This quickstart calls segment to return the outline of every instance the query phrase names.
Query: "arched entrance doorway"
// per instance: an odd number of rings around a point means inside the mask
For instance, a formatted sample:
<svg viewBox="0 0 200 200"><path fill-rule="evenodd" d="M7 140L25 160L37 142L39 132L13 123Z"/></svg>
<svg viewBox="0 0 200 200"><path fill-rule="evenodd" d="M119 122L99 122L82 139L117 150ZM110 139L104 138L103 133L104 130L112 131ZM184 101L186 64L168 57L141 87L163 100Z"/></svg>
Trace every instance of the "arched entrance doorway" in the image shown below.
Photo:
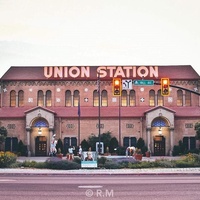
<svg viewBox="0 0 200 200"><path fill-rule="evenodd" d="M48 128L48 121L47 123L46 119L40 117L36 119L35 120L32 125L32 136L34 140L35 145L35 156L47 156L48 142L49 129Z"/></svg>
<svg viewBox="0 0 200 200"><path fill-rule="evenodd" d="M152 125L153 135L153 146L154 156L165 156L166 154L166 137L169 138L169 131L168 127L169 127L167 119L161 116L156 118L152 121L151 127Z"/></svg>
<svg viewBox="0 0 200 200"><path fill-rule="evenodd" d="M155 136L154 139L154 156L165 156L165 140L164 136L163 136L157 135L159 136Z"/></svg>
<svg viewBox="0 0 200 200"><path fill-rule="evenodd" d="M46 156L47 154L47 138L44 136L37 136L35 139L35 156Z"/></svg>

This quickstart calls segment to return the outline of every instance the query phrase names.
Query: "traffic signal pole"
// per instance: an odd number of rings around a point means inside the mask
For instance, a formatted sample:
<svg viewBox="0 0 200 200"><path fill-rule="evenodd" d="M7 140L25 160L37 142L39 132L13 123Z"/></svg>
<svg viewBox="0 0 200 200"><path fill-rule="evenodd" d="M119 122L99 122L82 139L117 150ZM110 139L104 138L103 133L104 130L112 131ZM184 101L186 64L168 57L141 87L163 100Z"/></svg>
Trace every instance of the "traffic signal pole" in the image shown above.
<svg viewBox="0 0 200 200"><path fill-rule="evenodd" d="M178 86L169 84L170 87L172 87L184 90L192 93L198 95L200 95L200 93L189 89ZM154 82L155 85L161 85L161 83Z"/></svg>

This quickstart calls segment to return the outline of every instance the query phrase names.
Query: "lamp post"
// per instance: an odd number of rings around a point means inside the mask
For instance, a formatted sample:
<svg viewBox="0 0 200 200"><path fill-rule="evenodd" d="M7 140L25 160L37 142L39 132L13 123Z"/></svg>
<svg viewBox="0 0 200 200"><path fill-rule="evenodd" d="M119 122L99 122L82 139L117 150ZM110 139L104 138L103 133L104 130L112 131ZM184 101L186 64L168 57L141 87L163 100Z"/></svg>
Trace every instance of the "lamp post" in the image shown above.
<svg viewBox="0 0 200 200"><path fill-rule="evenodd" d="M99 127L98 125L99 131L98 137L99 141L97 142L99 142L98 146L98 150L99 156L101 151L100 150L100 139L101 129L100 124L101 126L100 122L101 124L101 118L100 120L101 116L101 114L100 110L101 112L100 105L101 107L100 102L101 97L100 92L101 92L100 89L101 91L100 82L100 73L98 70L97 74L98 72L98 123Z"/></svg>

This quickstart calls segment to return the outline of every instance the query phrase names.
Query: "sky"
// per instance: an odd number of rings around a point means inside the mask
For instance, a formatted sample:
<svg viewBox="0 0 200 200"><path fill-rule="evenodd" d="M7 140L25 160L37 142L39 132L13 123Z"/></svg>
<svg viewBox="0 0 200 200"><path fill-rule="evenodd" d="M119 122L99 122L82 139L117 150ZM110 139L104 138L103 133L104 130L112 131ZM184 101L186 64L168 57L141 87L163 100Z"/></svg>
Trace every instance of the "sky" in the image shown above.
<svg viewBox="0 0 200 200"><path fill-rule="evenodd" d="M0 78L12 66L68 66L127 65L191 65L200 76L200 0L0 0Z"/></svg>

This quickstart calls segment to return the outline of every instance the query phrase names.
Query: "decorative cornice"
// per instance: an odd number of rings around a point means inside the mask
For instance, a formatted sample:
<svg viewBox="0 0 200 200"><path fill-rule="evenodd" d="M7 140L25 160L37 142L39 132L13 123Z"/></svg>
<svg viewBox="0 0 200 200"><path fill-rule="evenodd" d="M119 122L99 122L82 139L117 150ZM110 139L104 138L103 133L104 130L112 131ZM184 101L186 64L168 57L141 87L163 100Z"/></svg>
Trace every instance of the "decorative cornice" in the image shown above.
<svg viewBox="0 0 200 200"><path fill-rule="evenodd" d="M4 86L83 86L81 85L89 86L93 86L97 85L97 81L62 81L58 80L60 81L8 81L4 82ZM112 82L110 81L101 81L101 85L111 85Z"/></svg>

